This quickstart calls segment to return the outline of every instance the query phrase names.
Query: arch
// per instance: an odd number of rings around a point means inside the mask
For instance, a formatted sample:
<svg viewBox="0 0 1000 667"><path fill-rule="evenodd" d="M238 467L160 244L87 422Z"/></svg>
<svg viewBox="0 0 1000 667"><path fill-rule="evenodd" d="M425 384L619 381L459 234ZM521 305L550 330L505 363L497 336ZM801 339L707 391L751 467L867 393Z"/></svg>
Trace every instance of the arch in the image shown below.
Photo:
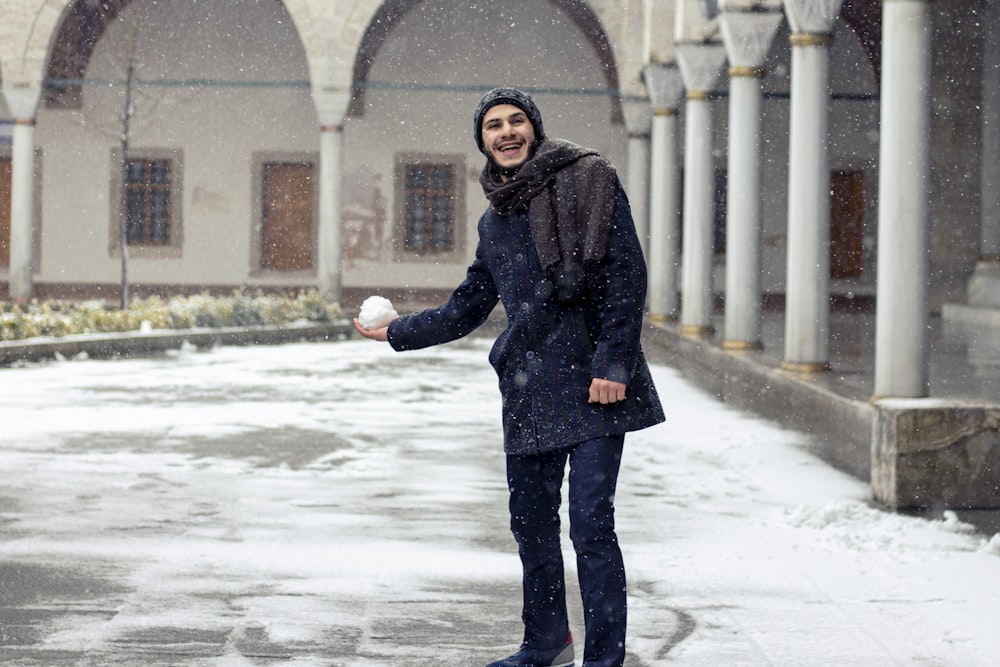
<svg viewBox="0 0 1000 667"><path fill-rule="evenodd" d="M857 35L867 54L874 73L876 84L880 84L881 56L881 27L882 5L881 0L846 0L841 9L841 17Z"/></svg>
<svg viewBox="0 0 1000 667"><path fill-rule="evenodd" d="M385 0L373 16L363 36L356 55L352 79L352 97L348 113L352 116L362 116L364 112L364 97L370 71L380 49L401 19L424 0ZM612 122L623 122L618 70L611 44L598 18L584 0L547 0L564 13L589 41L599 61L611 102Z"/></svg>
<svg viewBox="0 0 1000 667"><path fill-rule="evenodd" d="M131 4L132 0L70 0L61 15L46 59L43 84L43 102L47 108L64 109L80 108L82 86L80 82L84 76L95 47L103 36L108 26ZM299 26L304 9L296 3L283 3L293 21ZM305 35L298 29L300 42Z"/></svg>
<svg viewBox="0 0 1000 667"><path fill-rule="evenodd" d="M10 15L4 15L3 20L10 29L0 41L0 62L3 66L5 87L15 82L18 86L37 87L44 75L45 65L54 35L66 6L73 0L37 0L35 9L14 12Z"/></svg>
<svg viewBox="0 0 1000 667"><path fill-rule="evenodd" d="M80 108L82 88L81 83L94 48L103 35L107 27L132 0L104 0L95 3L84 0L74 0L63 14L50 51L45 70L43 101L47 108L65 109Z"/></svg>

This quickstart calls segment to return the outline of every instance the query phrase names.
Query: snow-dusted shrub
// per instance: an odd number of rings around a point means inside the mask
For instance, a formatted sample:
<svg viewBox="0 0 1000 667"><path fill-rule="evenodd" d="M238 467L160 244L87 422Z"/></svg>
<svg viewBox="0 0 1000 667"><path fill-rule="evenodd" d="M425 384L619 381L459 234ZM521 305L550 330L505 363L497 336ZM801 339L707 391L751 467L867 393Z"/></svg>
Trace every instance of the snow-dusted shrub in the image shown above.
<svg viewBox="0 0 1000 667"><path fill-rule="evenodd" d="M309 291L282 296L245 294L235 291L231 297L214 297L206 294L173 297L166 301L156 296L133 300L128 311L112 307L100 301L32 301L26 304L6 304L0 308L0 340L18 340L40 337L56 337L75 334L126 332L140 330L236 327L279 325L302 321L329 322L341 317L341 307L318 292Z"/></svg>

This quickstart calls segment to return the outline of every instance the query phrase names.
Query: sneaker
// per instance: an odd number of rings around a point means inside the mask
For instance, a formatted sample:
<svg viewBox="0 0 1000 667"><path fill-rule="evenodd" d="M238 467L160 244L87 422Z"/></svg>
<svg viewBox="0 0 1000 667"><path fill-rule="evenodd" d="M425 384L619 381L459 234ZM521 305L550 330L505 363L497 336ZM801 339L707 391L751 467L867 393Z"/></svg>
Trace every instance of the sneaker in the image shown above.
<svg viewBox="0 0 1000 667"><path fill-rule="evenodd" d="M486 667L574 667L574 653L572 635L567 637L567 643L562 648L546 650L533 649L523 645L518 652L504 659L489 663Z"/></svg>

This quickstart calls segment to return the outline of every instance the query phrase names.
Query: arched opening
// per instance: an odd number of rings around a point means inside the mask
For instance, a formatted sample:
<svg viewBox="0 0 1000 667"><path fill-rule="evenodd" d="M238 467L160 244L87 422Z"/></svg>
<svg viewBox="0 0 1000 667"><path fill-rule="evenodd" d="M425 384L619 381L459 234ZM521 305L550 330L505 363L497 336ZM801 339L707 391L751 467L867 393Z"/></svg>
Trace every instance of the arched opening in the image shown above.
<svg viewBox="0 0 1000 667"><path fill-rule="evenodd" d="M36 138L45 155L44 179L59 186L45 189L45 227L39 284L106 284L118 279L123 246L128 248L128 277L135 295L261 284L307 285L315 281L316 191L313 174L318 163L318 122L309 91L308 60L302 40L283 2L174 0L169 3L121 0L77 0L67 5L55 31L46 64L45 103L40 110Z"/></svg>
<svg viewBox="0 0 1000 667"><path fill-rule="evenodd" d="M117 18L119 14L131 0L77 0L65 11L49 55L43 97L46 108L55 109L79 109L82 102L82 80L95 47L105 33L107 26Z"/></svg>
<svg viewBox="0 0 1000 667"><path fill-rule="evenodd" d="M867 54L877 83L880 81L881 57L881 26L882 4L880 0L847 0L843 5L841 11L841 18L853 29Z"/></svg>
<svg viewBox="0 0 1000 667"><path fill-rule="evenodd" d="M369 82L370 72L380 50L393 30L402 19L425 0L386 0L373 17L362 40L354 63L352 99L348 114L356 117L364 114L365 92L369 85L377 82ZM609 40L603 30L597 17L583 0L548 0L551 4L562 12L575 25L590 44L600 64L607 92L611 102L611 121L619 123L623 122L617 67Z"/></svg>

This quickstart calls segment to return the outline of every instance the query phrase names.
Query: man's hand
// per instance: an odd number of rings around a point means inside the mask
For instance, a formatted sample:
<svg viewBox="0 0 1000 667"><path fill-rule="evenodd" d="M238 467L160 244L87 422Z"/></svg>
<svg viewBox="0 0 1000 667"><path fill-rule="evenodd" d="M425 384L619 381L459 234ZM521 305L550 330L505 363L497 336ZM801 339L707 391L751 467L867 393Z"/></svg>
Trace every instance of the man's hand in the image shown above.
<svg viewBox="0 0 1000 667"><path fill-rule="evenodd" d="M589 403L612 404L625 399L626 384L612 381L600 378L593 378L589 391Z"/></svg>
<svg viewBox="0 0 1000 667"><path fill-rule="evenodd" d="M362 326L357 318L353 318L354 329L362 336L369 339L385 342L388 340L387 333L388 325L375 329L370 330L363 327Z"/></svg>

